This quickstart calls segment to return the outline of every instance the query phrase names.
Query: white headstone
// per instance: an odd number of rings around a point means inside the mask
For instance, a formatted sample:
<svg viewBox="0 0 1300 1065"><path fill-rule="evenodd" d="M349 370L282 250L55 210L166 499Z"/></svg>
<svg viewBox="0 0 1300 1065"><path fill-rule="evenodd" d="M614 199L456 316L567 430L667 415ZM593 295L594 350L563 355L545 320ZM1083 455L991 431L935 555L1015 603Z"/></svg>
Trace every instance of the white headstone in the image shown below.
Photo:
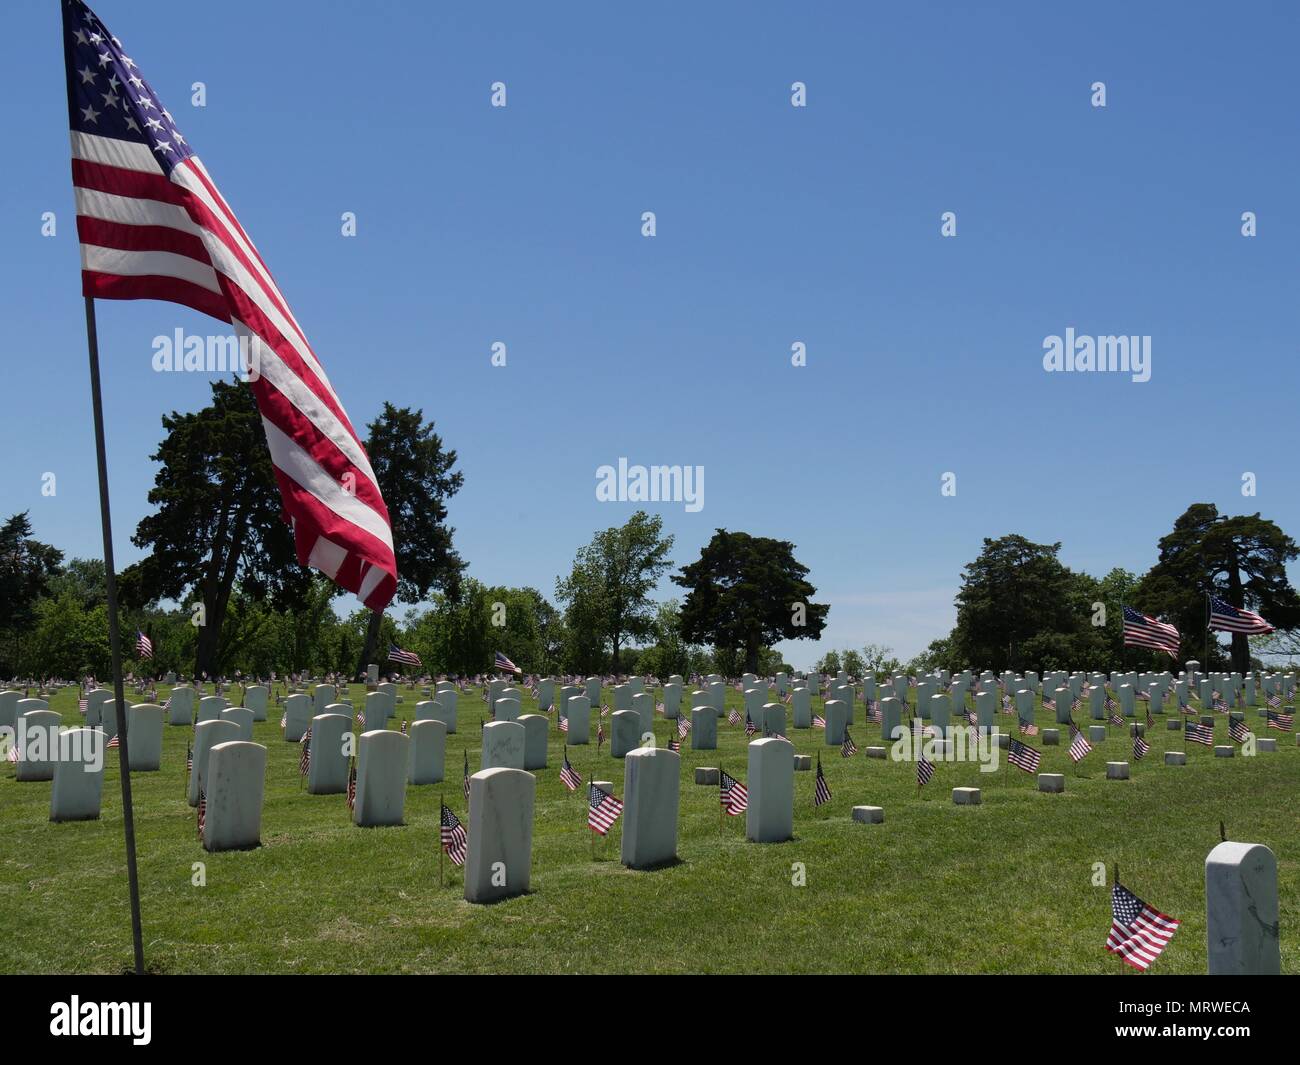
<svg viewBox="0 0 1300 1065"><path fill-rule="evenodd" d="M590 741L591 704L585 695L570 696L563 708L568 722L567 743L571 745L587 745Z"/></svg>
<svg viewBox="0 0 1300 1065"><path fill-rule="evenodd" d="M1220 843L1208 855L1205 863L1208 969L1209 975L1281 975L1277 863L1273 852L1265 845L1227 841Z"/></svg>
<svg viewBox="0 0 1300 1065"><path fill-rule="evenodd" d="M286 697L283 711L285 722L284 737L287 742L298 743L308 727L313 716L313 703L305 694L297 693ZM328 705L322 705L320 712L326 712Z"/></svg>
<svg viewBox="0 0 1300 1065"><path fill-rule="evenodd" d="M214 745L208 755L206 797L203 842L205 849L212 852L255 847L259 845L267 755L267 749L262 745L245 741L228 741Z"/></svg>
<svg viewBox="0 0 1300 1065"><path fill-rule="evenodd" d="M446 728L442 721L434 719L416 721L410 728L410 749L408 782L413 785L435 784L444 780L445 771Z"/></svg>
<svg viewBox="0 0 1300 1065"><path fill-rule="evenodd" d="M793 745L786 740L774 738L763 738L748 744L748 775L747 780L748 802L746 813L746 835L749 840L762 843L783 842L793 837Z"/></svg>
<svg viewBox="0 0 1300 1065"><path fill-rule="evenodd" d="M253 720L259 722L267 720L268 712L268 689L260 685L251 685L244 690L244 706L253 713Z"/></svg>
<svg viewBox="0 0 1300 1065"><path fill-rule="evenodd" d="M717 746L717 725L718 715L712 706L697 706L691 710L691 718L692 726L690 733L692 750L715 750Z"/></svg>
<svg viewBox="0 0 1300 1065"><path fill-rule="evenodd" d="M168 721L170 725L191 725L193 721L195 692L193 688L186 686L181 686L173 689L169 696Z"/></svg>
<svg viewBox="0 0 1300 1065"><path fill-rule="evenodd" d="M497 767L479 771L470 778L469 823L466 862L464 868L464 897L470 903L485 903L525 893L529 890L536 777L522 770Z"/></svg>
<svg viewBox="0 0 1300 1065"><path fill-rule="evenodd" d="M409 765L409 738L398 731L377 729L363 733L358 740L356 795L353 812L354 825L365 827L402 825L403 821L406 779Z"/></svg>
<svg viewBox="0 0 1300 1065"><path fill-rule="evenodd" d="M350 757L344 748L344 737L351 732L352 716L331 712L313 717L311 724L310 755L307 790L311 794L340 794L346 792L349 775Z"/></svg>
<svg viewBox="0 0 1300 1065"><path fill-rule="evenodd" d="M515 720L503 721L499 720L485 724L482 733L482 756L481 767L485 769L498 768L523 769L526 737L525 728Z"/></svg>
<svg viewBox="0 0 1300 1065"><path fill-rule="evenodd" d="M54 766L50 810L50 822L99 819L107 738L99 729L77 728L60 733L57 738L57 760Z"/></svg>
<svg viewBox="0 0 1300 1065"><path fill-rule="evenodd" d="M250 743L253 739L253 732L254 716L253 711L245 707L228 707L221 712L220 719L234 723L240 730L238 739Z"/></svg>
<svg viewBox="0 0 1300 1065"><path fill-rule="evenodd" d="M621 862L632 869L646 869L675 860L679 806L680 755L667 749L646 747L629 752L625 760L625 788Z"/></svg>
<svg viewBox="0 0 1300 1065"><path fill-rule="evenodd" d="M164 723L162 707L155 704L136 704L127 707L128 758L130 771L135 772L151 772L160 770L162 755Z"/></svg>
<svg viewBox="0 0 1300 1065"><path fill-rule="evenodd" d="M640 714L633 710L615 711L611 718L611 728L610 751L614 758L623 758L630 751L640 746L642 731Z"/></svg>
<svg viewBox="0 0 1300 1065"><path fill-rule="evenodd" d="M524 743L524 758L522 768L529 771L547 768L548 736L550 722L547 716L539 714L525 714L518 718L517 723L523 726L525 734Z"/></svg>
<svg viewBox="0 0 1300 1065"><path fill-rule="evenodd" d="M207 785L206 771L211 748L223 742L235 742L239 740L239 728L234 723L220 720L211 720L198 723L195 727L193 745L193 766L188 783L188 801L190 806L197 806L201 789L206 789Z"/></svg>
<svg viewBox="0 0 1300 1065"><path fill-rule="evenodd" d="M18 702L18 725L16 741L19 749L20 758L15 767L17 780L24 782L53 780L59 749L59 729L62 716L45 708L44 700L24 699ZM25 709L29 704L38 704L31 709Z"/></svg>

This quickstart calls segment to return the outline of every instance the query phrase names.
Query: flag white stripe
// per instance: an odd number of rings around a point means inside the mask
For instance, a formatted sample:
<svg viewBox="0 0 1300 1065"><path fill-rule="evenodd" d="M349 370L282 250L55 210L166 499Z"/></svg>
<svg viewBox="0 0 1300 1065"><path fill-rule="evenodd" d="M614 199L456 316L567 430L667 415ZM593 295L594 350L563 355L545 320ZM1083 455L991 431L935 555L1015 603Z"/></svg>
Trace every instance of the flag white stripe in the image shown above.
<svg viewBox="0 0 1300 1065"><path fill-rule="evenodd" d="M278 469L341 518L367 532L392 549L391 528L378 513L354 495L348 492L302 448L267 418L262 418L272 459Z"/></svg>
<svg viewBox="0 0 1300 1065"><path fill-rule="evenodd" d="M73 131L71 131L71 153L73 158L93 163L161 176L164 172L151 150L145 144Z"/></svg>
<svg viewBox="0 0 1300 1065"><path fill-rule="evenodd" d="M182 279L219 294L221 289L214 270L209 266L187 256L163 251L132 251L81 244L81 254L83 270L126 276L161 276Z"/></svg>

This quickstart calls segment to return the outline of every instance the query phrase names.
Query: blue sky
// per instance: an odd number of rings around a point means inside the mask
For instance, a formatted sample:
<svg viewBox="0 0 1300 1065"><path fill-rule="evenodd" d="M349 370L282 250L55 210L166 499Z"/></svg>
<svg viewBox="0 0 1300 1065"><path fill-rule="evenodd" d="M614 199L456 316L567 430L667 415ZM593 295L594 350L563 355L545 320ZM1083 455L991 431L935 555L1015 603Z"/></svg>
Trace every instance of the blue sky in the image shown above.
<svg viewBox="0 0 1300 1065"><path fill-rule="evenodd" d="M595 468L619 461L704 466L705 506L651 505L676 537L675 562L691 562L717 526L792 540L831 612L824 640L782 645L800 669L828 648L884 643L906 658L949 629L960 571L987 537L1013 532L1062 545L1063 561L1092 573L1151 565L1159 538L1190 501L1209 501L1232 513L1260 511L1297 533L1300 479L1288 449L1296 397L1297 96L1293 54L1300 15L1292 5L996 4L663 4L636 10L604 4L223 3L219 16L157 0L92 4L141 67L258 245L359 428L388 400L422 407L459 458L467 484L450 506L458 548L482 581L552 589L592 531L624 521L638 504L596 502ZM18 0L11 12L11 99L0 233L0 312L6 325L0 512L30 509L36 534L72 555L97 555L100 540L57 3ZM203 404L207 378L152 371L154 336L215 329L199 315L164 302L99 302L116 548L121 565L139 557L128 538L145 510L161 413ZM1044 372L1042 340L1066 331L1151 336L1151 376ZM489 106L494 81L507 84L507 108ZM807 83L807 107L790 106L792 82ZM340 236L342 212L356 212L358 236ZM1256 212L1258 236L1241 236L1241 212ZM1107 107L1090 106L1092 82L1106 82ZM192 82L207 84L207 107L190 106ZM957 213L957 236L940 236L942 212ZM44 211L57 213L57 237L40 236ZM1241 498L1243 472L1257 475L1257 497ZM641 236L642 212L656 212L657 236ZM808 366L790 366L795 341L807 344ZM489 364L494 341L507 344L507 366ZM43 473L57 474L57 496L41 495ZM940 495L943 473L956 473L956 496Z"/></svg>

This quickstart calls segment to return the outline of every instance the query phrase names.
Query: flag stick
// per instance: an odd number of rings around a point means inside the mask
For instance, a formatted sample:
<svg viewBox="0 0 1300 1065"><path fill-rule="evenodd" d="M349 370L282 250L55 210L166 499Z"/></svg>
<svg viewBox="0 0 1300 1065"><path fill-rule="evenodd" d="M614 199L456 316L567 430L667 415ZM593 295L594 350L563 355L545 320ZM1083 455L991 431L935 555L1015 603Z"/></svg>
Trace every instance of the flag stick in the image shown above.
<svg viewBox="0 0 1300 1065"><path fill-rule="evenodd" d="M444 887L444 849L441 838L441 833L442 815L445 804L445 796L443 792L440 792L440 806L438 820L438 831L439 837L438 841L439 851L439 876L440 888Z"/></svg>
<svg viewBox="0 0 1300 1065"><path fill-rule="evenodd" d="M85 309L90 377L106 580L106 594L116 710L121 790L123 801L123 820L130 901L135 972L139 976L144 974L144 957L128 749L116 581L115 575L97 336L97 327L93 297L85 296Z"/></svg>

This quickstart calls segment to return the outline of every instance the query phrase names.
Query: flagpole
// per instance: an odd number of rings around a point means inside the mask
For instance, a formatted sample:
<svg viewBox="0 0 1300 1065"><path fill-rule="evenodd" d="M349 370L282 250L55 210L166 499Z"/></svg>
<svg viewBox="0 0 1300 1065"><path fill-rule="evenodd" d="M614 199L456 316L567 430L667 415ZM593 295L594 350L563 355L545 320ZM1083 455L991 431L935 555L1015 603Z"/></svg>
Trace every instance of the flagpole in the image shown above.
<svg viewBox="0 0 1300 1065"><path fill-rule="evenodd" d="M144 957L128 749L117 596L112 537L95 308L93 296L85 296L85 311L103 543L111 659L114 679L121 790L123 802L123 819L131 913L134 963L136 975L144 975Z"/></svg>

